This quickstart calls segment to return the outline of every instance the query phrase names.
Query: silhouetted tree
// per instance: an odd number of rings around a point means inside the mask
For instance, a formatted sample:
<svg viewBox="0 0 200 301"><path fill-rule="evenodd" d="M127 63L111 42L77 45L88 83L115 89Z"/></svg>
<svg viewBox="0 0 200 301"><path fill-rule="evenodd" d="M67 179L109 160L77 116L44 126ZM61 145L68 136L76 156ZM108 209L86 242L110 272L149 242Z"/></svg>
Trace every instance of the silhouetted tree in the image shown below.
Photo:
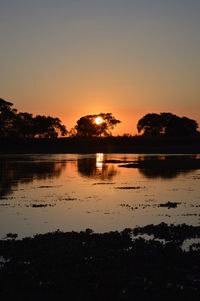
<svg viewBox="0 0 200 301"><path fill-rule="evenodd" d="M77 136L77 132L75 128L76 127L72 127L69 131L68 133L69 137L73 137Z"/></svg>
<svg viewBox="0 0 200 301"><path fill-rule="evenodd" d="M160 135L163 131L163 127L161 115L152 113L153 114L148 114L146 115L138 121L137 128L139 133L143 131L144 136L145 135L149 135L153 136Z"/></svg>
<svg viewBox="0 0 200 301"><path fill-rule="evenodd" d="M177 116L176 117L172 117L169 121L165 129L165 134L169 136L186 136L193 135L197 134L198 127L198 123L194 120L184 117L181 118Z"/></svg>
<svg viewBox="0 0 200 301"><path fill-rule="evenodd" d="M99 113L101 114L90 115L84 116L79 119L75 127L76 132L78 136L84 136L88 137L97 136L95 137L102 136L111 136L111 132L120 121L115 118L112 114L113 113ZM96 118L101 118L102 122L98 125L95 121Z"/></svg>
<svg viewBox="0 0 200 301"><path fill-rule="evenodd" d="M32 138L36 137L49 138L55 138L59 136L59 135L64 136L68 133L65 127L61 122L60 119L49 116L44 116L38 115L34 118L32 114L26 112L22 112L18 113L16 109L12 108L13 104L2 99L0 99L0 137L11 137Z"/></svg>
<svg viewBox="0 0 200 301"><path fill-rule="evenodd" d="M58 118L54 118L50 116L44 116L38 115L34 118L33 123L34 136L36 136L42 138L56 138L59 136L57 135L65 136L67 133L67 131L64 125L62 125L60 119Z"/></svg>
<svg viewBox="0 0 200 301"><path fill-rule="evenodd" d="M14 124L16 120L16 118L17 110L12 108L13 104L4 100L0 98L0 137L8 137L12 135L14 131Z"/></svg>
<svg viewBox="0 0 200 301"><path fill-rule="evenodd" d="M21 112L17 114L17 116L15 124L18 134L18 136L22 137L23 138L33 138L34 136L34 119L31 113Z"/></svg>
<svg viewBox="0 0 200 301"><path fill-rule="evenodd" d="M198 130L198 123L194 120L190 119L186 117L180 117L171 113L162 113L158 114L152 113L151 114L147 114L138 121L137 128L139 133L143 132L143 135L152 136L157 136L161 135L170 136L185 136L194 135L198 133L197 128Z"/></svg>

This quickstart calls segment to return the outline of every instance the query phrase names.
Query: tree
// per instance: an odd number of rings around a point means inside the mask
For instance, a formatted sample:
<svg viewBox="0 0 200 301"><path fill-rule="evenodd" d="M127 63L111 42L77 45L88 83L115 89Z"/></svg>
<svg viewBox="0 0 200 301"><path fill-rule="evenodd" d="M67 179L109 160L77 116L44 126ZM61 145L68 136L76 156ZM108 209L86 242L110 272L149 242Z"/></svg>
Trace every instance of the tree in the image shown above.
<svg viewBox="0 0 200 301"><path fill-rule="evenodd" d="M14 128L14 123L16 119L17 110L12 108L13 104L10 102L8 102L0 98L0 137L8 137L13 134Z"/></svg>
<svg viewBox="0 0 200 301"><path fill-rule="evenodd" d="M162 117L158 114L153 113L151 114L149 113L143 117L138 121L137 128L139 133L143 132L144 135L151 136L155 136L160 135L163 131Z"/></svg>
<svg viewBox="0 0 200 301"><path fill-rule="evenodd" d="M186 117L180 117L171 113L162 113L158 114L152 113L151 114L147 114L138 121L137 128L139 133L143 132L143 135L150 136L157 136L161 135L170 136L183 136L196 135L198 132L198 123L194 120L190 119Z"/></svg>
<svg viewBox="0 0 200 301"><path fill-rule="evenodd" d="M25 112L21 112L17 114L17 116L15 124L17 132L19 137L26 138L34 138L34 119L32 114Z"/></svg>
<svg viewBox="0 0 200 301"><path fill-rule="evenodd" d="M32 138L36 137L49 138L55 138L59 136L59 135L64 136L68 133L65 127L61 122L59 118L55 118L50 116L44 116L38 115L34 118L32 114L26 112L22 112L18 113L16 109L12 108L13 104L2 99L0 99L0 137L11 137Z"/></svg>
<svg viewBox="0 0 200 301"><path fill-rule="evenodd" d="M186 117L182 117L182 118L176 116L176 118L172 118L166 127L165 132L166 135L169 136L190 136L194 135L198 133L198 123L194 120L190 119Z"/></svg>
<svg viewBox="0 0 200 301"><path fill-rule="evenodd" d="M75 128L77 136L92 137L111 136L111 132L120 121L115 118L112 114L113 113L99 113L101 114L88 115L81 117L77 122Z"/></svg>
<svg viewBox="0 0 200 301"><path fill-rule="evenodd" d="M62 125L60 119L58 118L54 118L50 116L45 116L37 115L33 120L33 127L34 137L47 138L56 138L59 136L57 135L65 136L67 133L67 131L64 125Z"/></svg>

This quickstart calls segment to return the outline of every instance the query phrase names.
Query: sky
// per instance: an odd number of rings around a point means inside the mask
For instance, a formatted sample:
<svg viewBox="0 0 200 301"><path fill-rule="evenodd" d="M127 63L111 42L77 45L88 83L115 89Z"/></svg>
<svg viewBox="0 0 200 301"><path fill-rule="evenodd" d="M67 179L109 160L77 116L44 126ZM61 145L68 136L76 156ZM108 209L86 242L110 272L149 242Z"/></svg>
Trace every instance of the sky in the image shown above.
<svg viewBox="0 0 200 301"><path fill-rule="evenodd" d="M181 116L185 115L200 122L200 0L194 0L33 0L0 0L0 98L13 102L17 110L59 117L69 130L81 116L103 112L112 112L115 117L121 120L121 124L116 128L114 134L121 134L126 133L135 134L137 121L147 113L171 112Z"/></svg>

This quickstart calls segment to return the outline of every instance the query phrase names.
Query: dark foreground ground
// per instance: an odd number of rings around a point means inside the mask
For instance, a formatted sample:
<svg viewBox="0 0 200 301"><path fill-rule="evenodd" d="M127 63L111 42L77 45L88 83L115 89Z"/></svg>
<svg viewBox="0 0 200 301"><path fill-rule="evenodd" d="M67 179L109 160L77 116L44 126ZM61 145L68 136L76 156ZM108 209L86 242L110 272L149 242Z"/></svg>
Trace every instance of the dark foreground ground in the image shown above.
<svg viewBox="0 0 200 301"><path fill-rule="evenodd" d="M119 300L200 300L200 252L198 244L193 244L187 252L182 249L183 241L188 238L200 237L200 227L195 227L183 225L179 226L168 226L163 223L156 226L151 225L143 228L137 228L133 230L127 229L121 232L113 232L101 234L96 234L89 230L80 233L74 232L66 233L58 232L50 233L16 241L14 235L8 235L7 240L0 240L0 300ZM154 235L153 239L145 240L137 235Z"/></svg>
<svg viewBox="0 0 200 301"><path fill-rule="evenodd" d="M128 137L124 136L93 138L81 137L50 139L40 138L42 139L6 139L0 138L0 153L5 154L22 153L20 154L31 153L102 153L166 153L193 153L195 154L200 153L200 135L193 137L155 137L133 136Z"/></svg>

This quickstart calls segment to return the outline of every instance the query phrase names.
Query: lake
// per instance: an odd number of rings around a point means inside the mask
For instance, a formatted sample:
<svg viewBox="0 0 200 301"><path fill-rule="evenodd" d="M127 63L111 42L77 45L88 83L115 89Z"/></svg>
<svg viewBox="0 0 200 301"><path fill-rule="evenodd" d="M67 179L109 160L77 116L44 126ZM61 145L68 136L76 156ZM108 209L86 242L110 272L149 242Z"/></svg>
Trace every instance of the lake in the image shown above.
<svg viewBox="0 0 200 301"><path fill-rule="evenodd" d="M161 222L178 224L183 223L195 225L199 225L200 219L200 155L146 155L124 154L105 154L100 153L84 155L75 154L43 155L0 155L0 237L4 238L7 233L16 233L21 237L52 231L59 229L65 231L78 231L90 228L97 232L105 232L113 230L121 230L128 227L132 228L137 225L142 226L149 224L157 224Z"/></svg>

